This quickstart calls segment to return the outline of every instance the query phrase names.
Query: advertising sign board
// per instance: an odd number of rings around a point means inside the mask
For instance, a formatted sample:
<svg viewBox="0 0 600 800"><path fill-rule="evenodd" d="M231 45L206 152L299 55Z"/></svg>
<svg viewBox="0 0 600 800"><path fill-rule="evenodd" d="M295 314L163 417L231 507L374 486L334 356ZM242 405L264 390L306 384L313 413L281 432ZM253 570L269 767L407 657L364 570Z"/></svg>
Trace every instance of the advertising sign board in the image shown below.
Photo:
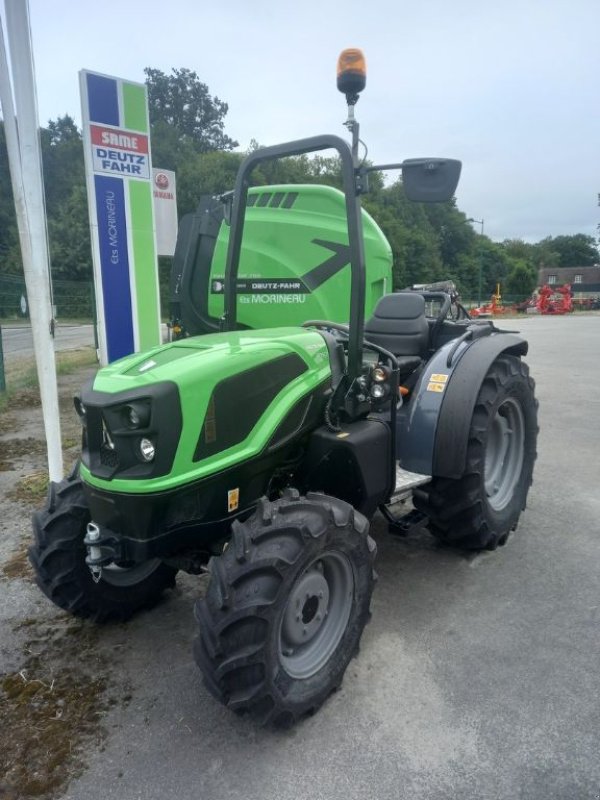
<svg viewBox="0 0 600 800"><path fill-rule="evenodd" d="M131 353L145 350L160 344L160 312L155 225L153 203L151 153L146 89L144 85L88 71L83 69L80 74L85 162L98 319L98 337L101 363L106 364Z"/></svg>
<svg viewBox="0 0 600 800"><path fill-rule="evenodd" d="M163 256L174 256L178 225L176 190L176 181L175 172L168 170L153 168L153 193L157 243L157 254Z"/></svg>

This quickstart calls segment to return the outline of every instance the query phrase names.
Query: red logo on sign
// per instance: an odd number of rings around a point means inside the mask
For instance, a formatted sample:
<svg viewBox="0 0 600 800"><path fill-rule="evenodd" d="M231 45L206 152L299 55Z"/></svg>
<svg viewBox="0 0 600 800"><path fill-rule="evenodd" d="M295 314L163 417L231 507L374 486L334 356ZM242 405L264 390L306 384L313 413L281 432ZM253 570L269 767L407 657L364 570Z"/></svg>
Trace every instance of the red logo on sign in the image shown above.
<svg viewBox="0 0 600 800"><path fill-rule="evenodd" d="M167 175L163 173L158 173L155 178L155 183L158 188L164 191L164 190L168 189L169 185L169 180Z"/></svg>
<svg viewBox="0 0 600 800"><path fill-rule="evenodd" d="M148 136L130 131L102 127L95 125L90 125L91 140L92 144L111 149L124 150L144 154L148 154Z"/></svg>

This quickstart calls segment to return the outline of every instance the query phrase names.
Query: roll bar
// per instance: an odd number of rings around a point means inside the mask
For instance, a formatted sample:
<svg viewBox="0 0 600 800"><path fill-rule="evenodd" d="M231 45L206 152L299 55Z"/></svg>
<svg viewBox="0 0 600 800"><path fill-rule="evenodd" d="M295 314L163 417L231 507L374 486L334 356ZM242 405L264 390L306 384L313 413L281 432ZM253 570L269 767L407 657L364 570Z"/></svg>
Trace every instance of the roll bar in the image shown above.
<svg viewBox="0 0 600 800"><path fill-rule="evenodd" d="M365 262L361 205L356 179L357 173L352 151L346 141L335 135L321 135L259 149L248 155L242 163L237 174L234 191L229 240L225 272L223 330L235 330L237 326L237 282L250 174L262 162L335 148L341 159L343 186L345 198L351 272L348 356L348 376L352 381L361 374L364 327L365 283Z"/></svg>

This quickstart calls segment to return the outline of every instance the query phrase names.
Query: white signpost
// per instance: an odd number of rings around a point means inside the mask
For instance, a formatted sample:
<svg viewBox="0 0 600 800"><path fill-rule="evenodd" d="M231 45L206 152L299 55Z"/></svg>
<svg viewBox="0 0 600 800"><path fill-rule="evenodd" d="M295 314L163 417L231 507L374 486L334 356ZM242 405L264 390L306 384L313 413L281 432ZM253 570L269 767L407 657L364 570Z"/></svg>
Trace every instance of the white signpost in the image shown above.
<svg viewBox="0 0 600 800"><path fill-rule="evenodd" d="M176 190L176 177L174 171L153 168L153 195L156 229L158 255L165 256L174 256L178 226Z"/></svg>
<svg viewBox="0 0 600 800"><path fill-rule="evenodd" d="M47 447L49 479L57 483L63 479L63 464L53 334L54 325L51 302L49 258L39 128L28 3L24 0L5 0L7 32L12 70L12 87L10 77L1 19L0 24L0 98L4 121L10 170L29 307Z"/></svg>

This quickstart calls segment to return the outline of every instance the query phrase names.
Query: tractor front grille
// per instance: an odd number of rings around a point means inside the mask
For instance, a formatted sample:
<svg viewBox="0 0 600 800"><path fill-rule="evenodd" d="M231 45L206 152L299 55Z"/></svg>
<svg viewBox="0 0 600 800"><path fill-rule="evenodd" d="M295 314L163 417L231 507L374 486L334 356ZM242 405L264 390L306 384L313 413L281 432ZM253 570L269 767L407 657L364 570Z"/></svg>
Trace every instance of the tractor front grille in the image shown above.
<svg viewBox="0 0 600 800"><path fill-rule="evenodd" d="M114 448L111 448L104 444L100 448L100 458L101 464L112 469L116 469L119 465L119 461L117 453Z"/></svg>

